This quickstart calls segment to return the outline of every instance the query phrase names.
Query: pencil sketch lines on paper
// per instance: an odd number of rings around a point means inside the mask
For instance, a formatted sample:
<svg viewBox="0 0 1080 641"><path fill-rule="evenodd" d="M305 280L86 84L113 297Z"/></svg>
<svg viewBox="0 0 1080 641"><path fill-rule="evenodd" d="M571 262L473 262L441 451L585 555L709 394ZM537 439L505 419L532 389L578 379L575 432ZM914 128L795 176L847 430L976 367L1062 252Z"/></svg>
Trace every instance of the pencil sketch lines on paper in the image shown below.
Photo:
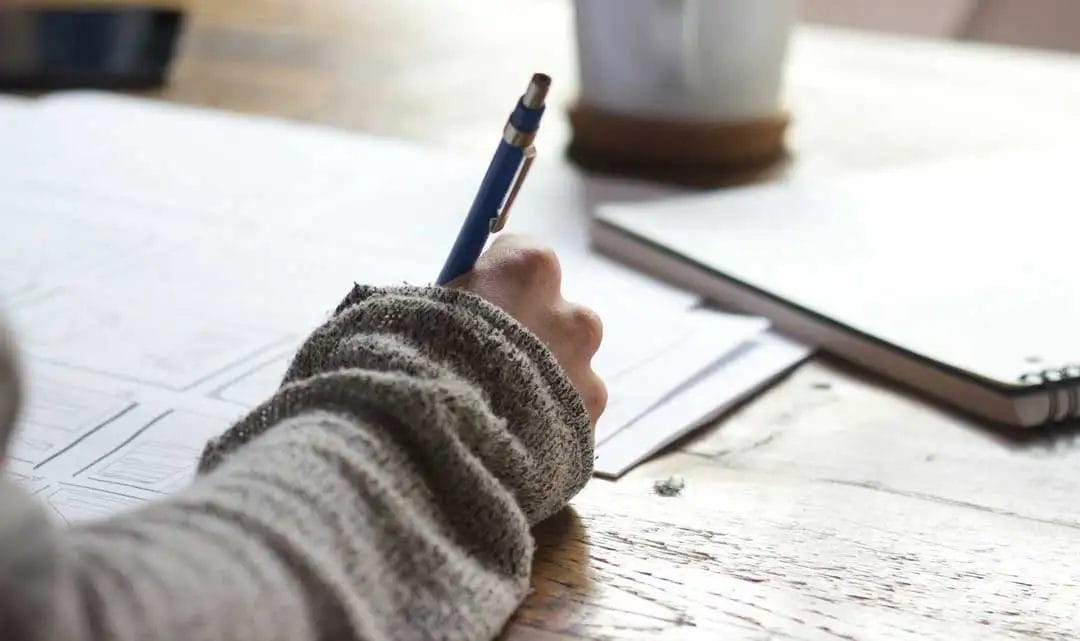
<svg viewBox="0 0 1080 641"><path fill-rule="evenodd" d="M142 499L104 490L64 483L43 495L44 503L65 523L70 524L80 521L104 517L140 504Z"/></svg>
<svg viewBox="0 0 1080 641"><path fill-rule="evenodd" d="M30 390L27 411L13 435L10 458L38 468L67 451L92 434L130 411L136 405L130 401L99 392L82 389L44 378L37 378Z"/></svg>
<svg viewBox="0 0 1080 641"><path fill-rule="evenodd" d="M29 482L33 478L28 474L24 473L14 470L8 469L4 471L8 477L12 480L16 482L21 484Z"/></svg>
<svg viewBox="0 0 1080 641"><path fill-rule="evenodd" d="M291 351L280 354L269 360L264 361L240 374L210 393L211 398L235 403L247 407L252 407L268 398L281 384L287 369L292 359L293 352Z"/></svg>
<svg viewBox="0 0 1080 641"><path fill-rule="evenodd" d="M62 294L16 309L15 320L28 330L23 337L24 350L39 360L80 371L101 374L129 381L179 391L188 389L222 372L256 358L294 338L285 332L203 317L188 310L171 310L164 301L159 305L147 304L143 307L123 301L101 300L65 290ZM70 323L72 309L78 309L79 323Z"/></svg>
<svg viewBox="0 0 1080 641"><path fill-rule="evenodd" d="M226 419L170 409L156 417L115 448L76 473L76 477L107 484L165 494L170 493L186 485L194 476L199 455L208 439L222 432L229 423Z"/></svg>

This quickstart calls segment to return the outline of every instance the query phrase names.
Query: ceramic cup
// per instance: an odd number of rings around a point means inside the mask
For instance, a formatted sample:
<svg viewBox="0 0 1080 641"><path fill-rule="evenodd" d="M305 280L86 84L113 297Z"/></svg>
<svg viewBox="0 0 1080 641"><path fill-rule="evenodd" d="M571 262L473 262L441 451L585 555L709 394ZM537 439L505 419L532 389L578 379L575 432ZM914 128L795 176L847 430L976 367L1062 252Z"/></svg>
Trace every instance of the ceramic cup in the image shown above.
<svg viewBox="0 0 1080 641"><path fill-rule="evenodd" d="M773 117L781 111L780 92L787 44L796 16L796 0L576 0L576 20L582 105L614 114L664 120L717 122L736 122Z"/></svg>

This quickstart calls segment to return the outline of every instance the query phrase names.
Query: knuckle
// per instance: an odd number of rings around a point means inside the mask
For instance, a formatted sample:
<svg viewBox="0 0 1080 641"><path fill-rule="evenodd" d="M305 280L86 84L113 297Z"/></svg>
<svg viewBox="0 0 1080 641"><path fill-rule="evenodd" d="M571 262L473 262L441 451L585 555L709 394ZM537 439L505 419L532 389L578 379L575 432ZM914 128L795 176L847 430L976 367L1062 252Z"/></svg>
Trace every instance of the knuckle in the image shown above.
<svg viewBox="0 0 1080 641"><path fill-rule="evenodd" d="M603 324L599 314L586 306L574 305L570 312L570 321L574 335L578 337L587 349L591 352L597 351L601 344L603 336Z"/></svg>
<svg viewBox="0 0 1080 641"><path fill-rule="evenodd" d="M553 249L545 247L528 247L520 249L516 254L516 267L528 277L543 282L557 282L561 276L561 267L557 256Z"/></svg>
<svg viewBox="0 0 1080 641"><path fill-rule="evenodd" d="M593 381L584 397L585 404L590 414L594 420L600 416L606 408L608 399L608 393L606 385L597 377L593 374Z"/></svg>

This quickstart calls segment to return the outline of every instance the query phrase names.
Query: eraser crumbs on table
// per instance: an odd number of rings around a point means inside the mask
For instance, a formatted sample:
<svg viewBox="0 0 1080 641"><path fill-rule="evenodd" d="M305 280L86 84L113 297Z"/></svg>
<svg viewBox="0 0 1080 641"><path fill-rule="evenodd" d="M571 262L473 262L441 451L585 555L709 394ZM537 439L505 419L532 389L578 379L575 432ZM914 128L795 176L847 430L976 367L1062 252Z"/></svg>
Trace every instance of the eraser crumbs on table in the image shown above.
<svg viewBox="0 0 1080 641"><path fill-rule="evenodd" d="M672 476L666 479L658 480L653 483L653 490L657 495L665 497L672 497L680 495L685 487L685 480L681 478Z"/></svg>

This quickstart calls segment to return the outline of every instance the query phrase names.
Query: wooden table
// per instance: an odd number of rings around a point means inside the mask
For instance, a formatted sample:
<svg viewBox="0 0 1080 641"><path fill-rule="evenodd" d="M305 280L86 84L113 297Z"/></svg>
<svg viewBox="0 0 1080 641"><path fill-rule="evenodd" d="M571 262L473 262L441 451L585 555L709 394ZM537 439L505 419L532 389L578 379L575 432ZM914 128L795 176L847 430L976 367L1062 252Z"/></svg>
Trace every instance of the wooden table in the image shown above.
<svg viewBox="0 0 1080 641"><path fill-rule="evenodd" d="M826 358L817 358L754 401L617 482L594 480L562 515L539 527L533 592L507 630L508 639L638 638L643 639L976 639L1009 638L1076 639L1080 633L1080 459L1072 434L1028 438L995 432ZM314 121L462 149L487 151L492 128L529 72L544 69L557 78L553 103L566 105L576 92L570 0L368 0L206 0L191 3L192 19L166 100ZM791 180L1031 145L1080 134L1080 58L802 28L795 36L786 91L795 120L789 139L793 160L781 178ZM546 124L542 143L549 153L565 146L569 127L557 107ZM652 493L652 482L672 474L686 478L682 495L665 499ZM1054 256L1065 268L1075 258Z"/></svg>

